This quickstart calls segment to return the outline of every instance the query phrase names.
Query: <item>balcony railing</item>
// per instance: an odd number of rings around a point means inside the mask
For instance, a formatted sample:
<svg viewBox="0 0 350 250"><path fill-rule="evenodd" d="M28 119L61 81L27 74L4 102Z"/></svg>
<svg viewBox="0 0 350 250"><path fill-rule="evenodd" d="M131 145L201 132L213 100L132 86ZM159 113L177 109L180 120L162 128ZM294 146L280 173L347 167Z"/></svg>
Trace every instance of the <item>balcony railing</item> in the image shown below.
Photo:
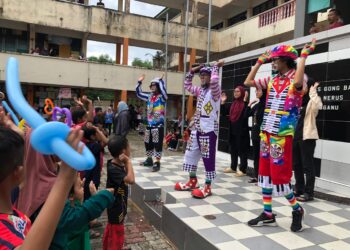
<svg viewBox="0 0 350 250"><path fill-rule="evenodd" d="M259 28L262 27L275 23L278 21L295 15L295 0L294 0L284 4L267 11L260 14L259 17Z"/></svg>

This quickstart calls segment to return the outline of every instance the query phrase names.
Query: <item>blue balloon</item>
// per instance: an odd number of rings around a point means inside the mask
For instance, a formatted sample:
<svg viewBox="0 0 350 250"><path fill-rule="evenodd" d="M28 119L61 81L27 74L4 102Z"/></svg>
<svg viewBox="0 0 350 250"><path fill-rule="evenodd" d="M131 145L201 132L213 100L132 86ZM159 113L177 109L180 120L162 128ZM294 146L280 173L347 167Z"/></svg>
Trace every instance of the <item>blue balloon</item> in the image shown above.
<svg viewBox="0 0 350 250"><path fill-rule="evenodd" d="M7 64L6 75L6 90L8 98L14 108L33 129L31 140L32 147L43 154L56 155L66 163L78 171L88 170L94 167L96 163L96 161L93 155L87 147L84 147L82 154L80 154L76 151L66 142L70 129L66 124L58 122L46 122L27 102L23 96L20 86L18 76L18 64L16 58L10 57Z"/></svg>
<svg viewBox="0 0 350 250"><path fill-rule="evenodd" d="M16 125L17 126L18 126L19 122L18 118L13 111L9 106L6 101L2 101L1 103L2 105L5 109L10 115L13 121Z"/></svg>

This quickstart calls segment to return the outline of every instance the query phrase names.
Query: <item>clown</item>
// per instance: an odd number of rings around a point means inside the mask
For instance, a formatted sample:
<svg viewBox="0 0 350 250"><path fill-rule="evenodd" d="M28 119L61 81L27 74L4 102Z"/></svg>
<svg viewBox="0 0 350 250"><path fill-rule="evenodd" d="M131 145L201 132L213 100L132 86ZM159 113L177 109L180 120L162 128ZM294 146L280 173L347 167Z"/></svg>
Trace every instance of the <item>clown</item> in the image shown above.
<svg viewBox="0 0 350 250"><path fill-rule="evenodd" d="M168 98L167 93L165 88L165 84L162 78L156 78L152 80L150 85L151 93L147 94L142 92L141 86L144 79L145 75L143 75L139 78L136 90L137 97L146 102L147 102L147 127L145 131L144 139L147 159L143 163L144 166L152 167L152 171L156 172L160 170L160 161L162 154L163 139L164 135L165 109L166 101ZM154 164L152 157L156 158Z"/></svg>
<svg viewBox="0 0 350 250"><path fill-rule="evenodd" d="M201 65L190 70L186 77L184 85L185 89L197 97L197 104L194 119L195 128L191 133L190 140L187 146L183 167L184 171L189 172L189 181L186 183L177 182L175 186L175 190L182 191L192 191L192 196L196 198L204 198L211 195L211 183L216 175L215 167L216 145L219 127L218 121L219 117L221 91L219 83L219 67L223 67L223 61L218 61L212 68ZM204 163L206 174L205 183L203 187L199 188L196 175L197 167L200 158L202 158ZM199 71L201 83L201 87L191 85L194 74Z"/></svg>
<svg viewBox="0 0 350 250"><path fill-rule="evenodd" d="M296 232L302 230L302 222L304 214L304 210L298 203L294 195L290 181L292 176L292 143L303 95L303 89L306 85L307 79L304 73L306 57L315 50L315 40L313 40L311 45L307 44L303 48L297 68L295 61L298 57L298 53L292 46L282 45L275 47L272 51L268 51L261 55L245 81L245 85L259 89L267 89L267 97L263 120L261 128L261 136L258 184L262 187L264 210L257 218L253 219L248 222L248 226L276 226L275 214L272 213L272 193L285 197L293 208L292 217L291 231ZM272 67L278 72L274 77L256 80L254 79L261 65L272 60Z"/></svg>

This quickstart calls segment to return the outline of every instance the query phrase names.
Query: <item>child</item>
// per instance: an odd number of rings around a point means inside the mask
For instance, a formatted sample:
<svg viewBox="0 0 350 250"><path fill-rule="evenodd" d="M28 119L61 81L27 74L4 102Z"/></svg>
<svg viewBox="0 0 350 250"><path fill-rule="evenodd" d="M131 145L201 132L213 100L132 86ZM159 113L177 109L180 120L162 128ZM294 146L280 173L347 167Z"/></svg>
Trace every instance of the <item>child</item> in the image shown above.
<svg viewBox="0 0 350 250"><path fill-rule="evenodd" d="M84 193L84 181L81 180L79 175L77 175L75 182L71 190L69 200L66 201L65 206L55 233L54 238L50 246L50 250L58 249L91 250L88 228L88 225L90 221L100 216L105 209L113 203L114 199L113 192L114 194L114 189L112 188L100 191L96 194L96 188L92 181L89 185L90 191L93 196L83 203Z"/></svg>
<svg viewBox="0 0 350 250"><path fill-rule="evenodd" d="M89 185L90 181L93 181L97 188L97 190L100 184L101 170L100 162L101 156L101 150L102 152L104 146L107 142L108 140L100 130L96 127L92 126L93 127L87 127L85 126L82 128L84 132L84 137L86 146L88 147L93 154L96 160L96 164L95 167L90 170L86 170L84 173L85 182L84 189L84 200L87 200L91 195L89 189Z"/></svg>
<svg viewBox="0 0 350 250"><path fill-rule="evenodd" d="M32 227L28 218L18 210L12 207L11 200L11 191L19 185L24 178L23 158L24 154L24 140L20 135L8 128L4 127L0 127L0 160L1 158L0 170L0 249L14 249L20 247L21 250L34 249L46 249L48 248L54 233L64 205L65 200L76 175L76 171L72 169L64 163L62 163L60 172L42 209L35 222ZM70 134L67 140L70 145L81 154L82 148L77 148L82 136L82 132L74 129ZM3 115L0 124L5 124Z"/></svg>
<svg viewBox="0 0 350 250"><path fill-rule="evenodd" d="M79 100L75 98L74 100L78 106L74 109L72 111L72 120L74 124L73 128L74 127L81 127L85 125L87 121L93 121L93 104L91 100L87 98L88 97L84 95L82 98L82 100L79 99ZM86 104L88 108L88 110L87 112L84 108L84 104Z"/></svg>
<svg viewBox="0 0 350 250"><path fill-rule="evenodd" d="M127 213L128 188L128 184L133 184L135 181L134 173L130 158L130 148L127 138L120 136L113 136L108 143L108 148L114 159L108 161L107 166L107 188L115 188L115 200L113 206L107 210L108 214L108 223L103 236L103 250L119 250L123 249L124 241L124 220Z"/></svg>

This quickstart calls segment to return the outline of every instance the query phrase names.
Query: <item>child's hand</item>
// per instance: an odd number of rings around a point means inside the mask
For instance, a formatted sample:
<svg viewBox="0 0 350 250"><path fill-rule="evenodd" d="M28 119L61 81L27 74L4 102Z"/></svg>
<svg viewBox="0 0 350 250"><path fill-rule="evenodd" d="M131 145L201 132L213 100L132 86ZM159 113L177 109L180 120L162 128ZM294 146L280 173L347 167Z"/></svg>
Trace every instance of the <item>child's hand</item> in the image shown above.
<svg viewBox="0 0 350 250"><path fill-rule="evenodd" d="M83 134L84 132L78 128L72 130L71 131L68 136L67 141L68 144L75 150L81 155L84 145L79 146L79 144L83 136ZM63 170L64 174L70 174L72 169L64 162L62 162L60 170L60 174Z"/></svg>
<svg viewBox="0 0 350 250"><path fill-rule="evenodd" d="M92 180L91 182L90 180L89 187L89 188L91 196L94 196L97 192L97 190L95 185Z"/></svg>
<svg viewBox="0 0 350 250"><path fill-rule="evenodd" d="M82 104L80 97L79 99L76 97L74 97L74 102L78 105L83 107L84 106L83 103Z"/></svg>
<svg viewBox="0 0 350 250"><path fill-rule="evenodd" d="M113 194L115 190L114 188L107 188L106 190Z"/></svg>
<svg viewBox="0 0 350 250"><path fill-rule="evenodd" d="M83 95L82 100L82 102L88 104L92 102L90 99L88 99L86 95Z"/></svg>
<svg viewBox="0 0 350 250"><path fill-rule="evenodd" d="M124 163L128 163L126 162L130 161L130 158L126 155L124 153L119 156L119 160L123 162Z"/></svg>

